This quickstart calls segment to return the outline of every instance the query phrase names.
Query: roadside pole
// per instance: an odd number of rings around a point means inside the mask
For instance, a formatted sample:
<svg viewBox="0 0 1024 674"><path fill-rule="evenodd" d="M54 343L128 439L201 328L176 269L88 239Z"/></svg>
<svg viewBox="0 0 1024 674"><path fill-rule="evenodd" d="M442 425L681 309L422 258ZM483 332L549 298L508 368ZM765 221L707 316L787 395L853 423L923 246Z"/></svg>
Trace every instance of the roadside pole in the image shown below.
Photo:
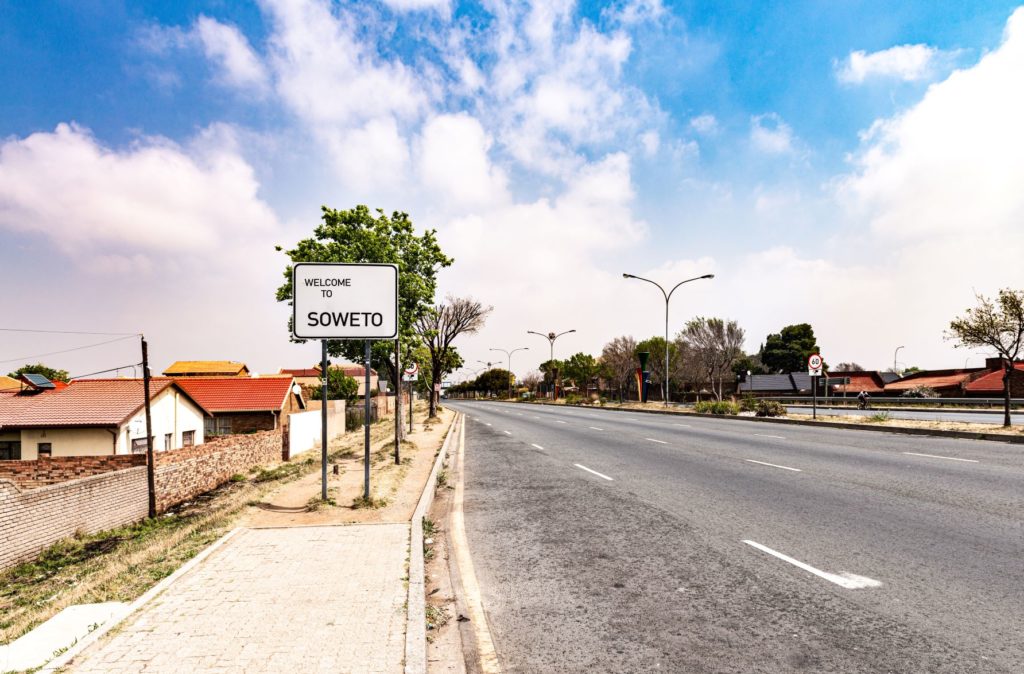
<svg viewBox="0 0 1024 674"><path fill-rule="evenodd" d="M147 444L147 476L148 498L148 514L150 518L156 518L155 470L150 397L150 376L148 358L148 345L143 335L141 342L143 377L143 386Z"/></svg>
<svg viewBox="0 0 1024 674"><path fill-rule="evenodd" d="M812 419L816 420L817 396L817 384L818 378L824 373L824 363L819 353L813 353L808 358L808 374L812 380Z"/></svg>
<svg viewBox="0 0 1024 674"><path fill-rule="evenodd" d="M816 419L817 386L816 385L818 377L816 376L812 376L812 419Z"/></svg>
<svg viewBox="0 0 1024 674"><path fill-rule="evenodd" d="M322 402L321 425L322 434L321 443L322 447L321 454L321 473L322 481L321 500L326 501L328 497L327 474L328 452L328 389L329 375L328 370L329 366L328 359L327 339L321 340L322 346L322 357L321 361L322 381L321 402Z"/></svg>
<svg viewBox="0 0 1024 674"><path fill-rule="evenodd" d="M411 434L414 429L413 415L414 401L414 386L415 380L411 379L408 383L409 405L408 419L409 427L409 433Z"/></svg>
<svg viewBox="0 0 1024 674"><path fill-rule="evenodd" d="M395 441L394 450L395 464L400 466L400 447L402 419L401 409L402 379L402 371L400 361L399 344L399 340L395 339L395 372L396 378L395 401Z"/></svg>
<svg viewBox="0 0 1024 674"><path fill-rule="evenodd" d="M366 339L365 344L364 369L365 395L364 402L364 499L369 501L370 497L370 423L371 411L370 388L370 375L371 341Z"/></svg>

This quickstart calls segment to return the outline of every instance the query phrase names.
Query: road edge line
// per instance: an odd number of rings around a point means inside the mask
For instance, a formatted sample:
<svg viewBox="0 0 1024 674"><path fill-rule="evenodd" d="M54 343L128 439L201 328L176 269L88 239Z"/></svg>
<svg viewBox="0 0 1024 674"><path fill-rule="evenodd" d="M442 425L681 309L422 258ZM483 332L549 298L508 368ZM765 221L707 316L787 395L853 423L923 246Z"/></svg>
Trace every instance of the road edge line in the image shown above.
<svg viewBox="0 0 1024 674"><path fill-rule="evenodd" d="M423 520L435 496L438 473L447 456L450 445L465 417L464 413L456 412L451 422L413 514L410 525L408 587L407 592L407 614L405 640L405 660L404 671L408 674L426 674L427 664L425 578Z"/></svg>
<svg viewBox="0 0 1024 674"><path fill-rule="evenodd" d="M62 654L37 670L41 673L56 672L65 667L76 657L129 617L165 591L176 581L201 563L230 539L245 528L236 527L226 533L172 573L152 587L117 614L98 628L84 637Z"/></svg>
<svg viewBox="0 0 1024 674"><path fill-rule="evenodd" d="M463 651L467 672L481 672L487 674L496 674L502 671L496 649L490 631L466 536L463 513L464 483L465 431L464 425L460 430L456 453L455 487L449 514L449 539L453 555L449 557L449 571L456 596L457 605L462 607L469 618L468 625L462 623L462 627L468 627L471 632L472 640L463 639ZM467 629L459 629L462 636L466 636Z"/></svg>

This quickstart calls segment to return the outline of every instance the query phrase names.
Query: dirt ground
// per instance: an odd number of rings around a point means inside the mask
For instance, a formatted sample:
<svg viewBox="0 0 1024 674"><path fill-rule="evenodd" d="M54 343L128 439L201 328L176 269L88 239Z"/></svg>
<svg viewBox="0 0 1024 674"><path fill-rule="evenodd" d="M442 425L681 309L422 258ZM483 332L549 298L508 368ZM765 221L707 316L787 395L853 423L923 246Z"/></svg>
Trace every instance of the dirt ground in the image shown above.
<svg viewBox="0 0 1024 674"><path fill-rule="evenodd" d="M988 424L960 422L916 420L890 418L886 420L873 421L869 418L837 415L825 415L818 413L818 420L836 423L866 423L883 427L918 428L936 430L957 431L975 433L1017 435L1024 435L1024 427L1014 426L1007 428L1001 426L1002 417L997 417L998 421ZM809 421L813 419L811 414L789 414L786 418Z"/></svg>
<svg viewBox="0 0 1024 674"><path fill-rule="evenodd" d="M408 522L411 518L454 414L451 410L442 410L437 421L427 422L425 409L419 405L414 413L414 430L400 446L401 465L396 465L394 459L394 425L390 418L371 427L371 455L370 478L372 505L361 502L364 488L363 430L346 433L342 445L331 446L331 452L344 451L328 465L328 503L321 502L321 472L317 470L270 493L257 504L249 507L238 522L239 526L252 527L300 526L357 523L385 523ZM319 454L315 450L309 454L319 461Z"/></svg>

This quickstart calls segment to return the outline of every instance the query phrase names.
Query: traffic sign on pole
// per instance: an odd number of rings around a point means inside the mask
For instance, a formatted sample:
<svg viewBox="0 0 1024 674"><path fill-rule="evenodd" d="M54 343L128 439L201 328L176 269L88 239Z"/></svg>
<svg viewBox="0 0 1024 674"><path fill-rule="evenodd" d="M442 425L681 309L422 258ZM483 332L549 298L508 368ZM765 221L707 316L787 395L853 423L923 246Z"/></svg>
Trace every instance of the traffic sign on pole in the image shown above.
<svg viewBox="0 0 1024 674"><path fill-rule="evenodd" d="M823 373L823 361L820 354L811 354L808 359L808 374L811 376L821 376Z"/></svg>

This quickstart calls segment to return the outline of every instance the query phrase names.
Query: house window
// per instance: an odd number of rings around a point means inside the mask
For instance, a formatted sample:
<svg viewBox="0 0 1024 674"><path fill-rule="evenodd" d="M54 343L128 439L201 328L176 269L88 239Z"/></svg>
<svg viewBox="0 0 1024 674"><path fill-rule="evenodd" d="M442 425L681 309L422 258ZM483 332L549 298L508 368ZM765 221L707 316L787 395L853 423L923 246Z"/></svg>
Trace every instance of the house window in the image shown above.
<svg viewBox="0 0 1024 674"><path fill-rule="evenodd" d="M131 441L131 448L133 454L144 454L148 452L147 442L146 438L138 438Z"/></svg>
<svg viewBox="0 0 1024 674"><path fill-rule="evenodd" d="M165 433L164 448L165 450L169 450L173 449L173 433Z"/></svg>
<svg viewBox="0 0 1024 674"><path fill-rule="evenodd" d="M225 417L207 417L204 422L204 431L207 436L211 436L231 434L232 430L231 425L231 417Z"/></svg>
<svg viewBox="0 0 1024 674"><path fill-rule="evenodd" d="M194 445L194 439L195 431L189 430L191 431L184 431L182 434L182 447L189 447Z"/></svg>
<svg viewBox="0 0 1024 674"><path fill-rule="evenodd" d="M37 458L52 458L52 444L48 442L46 443L37 443Z"/></svg>
<svg viewBox="0 0 1024 674"><path fill-rule="evenodd" d="M0 460L21 460L21 445L20 441L0 441Z"/></svg>

